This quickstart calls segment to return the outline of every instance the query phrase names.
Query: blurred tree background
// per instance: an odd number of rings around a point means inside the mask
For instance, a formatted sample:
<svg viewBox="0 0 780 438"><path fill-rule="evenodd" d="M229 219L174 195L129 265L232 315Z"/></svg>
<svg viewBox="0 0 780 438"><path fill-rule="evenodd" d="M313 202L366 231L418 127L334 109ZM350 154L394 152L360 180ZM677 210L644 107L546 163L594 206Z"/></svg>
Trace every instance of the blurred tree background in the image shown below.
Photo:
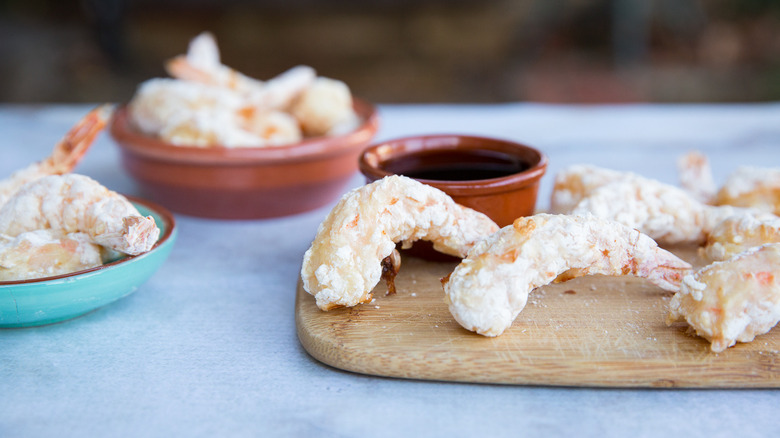
<svg viewBox="0 0 780 438"><path fill-rule="evenodd" d="M311 65L322 75L345 80L355 94L375 102L498 102L521 101L590 103L601 102L748 102L780 100L780 0L330 0L190 0L0 0L0 102L92 102L129 100L139 82L164 75L164 60L185 52L190 38L208 29L217 37L224 63L260 80L269 78L297 64Z"/></svg>

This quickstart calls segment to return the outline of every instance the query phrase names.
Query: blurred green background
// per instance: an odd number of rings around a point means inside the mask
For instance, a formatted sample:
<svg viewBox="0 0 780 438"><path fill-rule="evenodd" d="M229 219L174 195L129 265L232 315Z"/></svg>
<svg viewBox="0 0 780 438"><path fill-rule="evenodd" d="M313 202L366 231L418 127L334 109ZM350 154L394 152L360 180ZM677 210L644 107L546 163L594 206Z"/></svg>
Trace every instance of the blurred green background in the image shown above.
<svg viewBox="0 0 780 438"><path fill-rule="evenodd" d="M254 77L265 80L296 64L309 64L322 75L345 80L355 94L375 102L497 102L520 101L589 103L602 102L747 102L780 100L780 0L611 0L599 1L555 0L267 0L261 1L217 0L0 0L0 102L91 102L128 100L139 83L151 77L164 76L163 61L186 51L188 40L207 29L217 37L224 63Z"/></svg>

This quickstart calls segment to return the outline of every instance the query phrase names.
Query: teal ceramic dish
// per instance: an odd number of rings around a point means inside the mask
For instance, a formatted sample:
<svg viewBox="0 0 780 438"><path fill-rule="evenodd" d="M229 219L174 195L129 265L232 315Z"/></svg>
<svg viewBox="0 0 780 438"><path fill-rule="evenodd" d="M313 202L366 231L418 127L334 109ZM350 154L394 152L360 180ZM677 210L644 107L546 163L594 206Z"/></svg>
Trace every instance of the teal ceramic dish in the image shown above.
<svg viewBox="0 0 780 438"><path fill-rule="evenodd" d="M32 280L0 282L0 327L5 328L38 326L63 321L79 316L106 305L132 293L156 272L171 252L177 233L174 219L170 212L155 204L127 196L143 216L151 215L161 229L160 238L156 244L149 252L136 256L129 256L98 267L63 275Z"/></svg>

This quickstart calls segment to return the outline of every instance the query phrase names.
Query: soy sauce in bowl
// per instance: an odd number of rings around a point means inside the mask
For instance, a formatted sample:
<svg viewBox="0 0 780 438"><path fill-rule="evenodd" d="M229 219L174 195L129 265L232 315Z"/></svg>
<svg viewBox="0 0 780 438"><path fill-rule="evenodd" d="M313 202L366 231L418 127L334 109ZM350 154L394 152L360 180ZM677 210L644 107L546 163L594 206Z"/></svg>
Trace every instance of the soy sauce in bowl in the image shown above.
<svg viewBox="0 0 780 438"><path fill-rule="evenodd" d="M490 138L458 135L431 135L396 139L376 144L364 150L359 159L359 167L369 183L389 175L403 175L440 189L452 197L455 202L484 213L502 227L511 224L516 218L534 213L539 184L547 165L547 157L537 149L515 142ZM404 251L408 254L434 261L456 261L456 258L436 252L428 241L417 241L411 249Z"/></svg>
<svg viewBox="0 0 780 438"><path fill-rule="evenodd" d="M516 142L491 138L459 135L430 135L395 139L373 145L364 150L359 159L359 167L369 183L392 174L403 175L440 189L452 197L456 202L486 214L500 226L509 225L518 217L534 214L539 182L546 170L547 157L537 149Z"/></svg>
<svg viewBox="0 0 780 438"><path fill-rule="evenodd" d="M390 173L403 175L415 179L441 181L468 181L501 178L526 171L532 166L519 157L501 152L488 150L455 150L446 150L448 151L427 150L393 158L382 164L382 168Z"/></svg>

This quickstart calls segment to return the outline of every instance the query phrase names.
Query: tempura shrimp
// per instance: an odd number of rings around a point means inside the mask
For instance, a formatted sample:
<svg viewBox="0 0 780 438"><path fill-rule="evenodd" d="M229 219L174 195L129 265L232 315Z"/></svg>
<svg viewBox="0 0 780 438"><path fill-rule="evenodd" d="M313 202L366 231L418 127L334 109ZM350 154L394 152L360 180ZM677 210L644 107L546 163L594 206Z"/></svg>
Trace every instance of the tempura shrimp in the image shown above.
<svg viewBox="0 0 780 438"><path fill-rule="evenodd" d="M44 229L50 229L64 234L81 232L89 235L92 242L126 254L136 255L150 250L158 239L160 231L151 216L143 217L127 199L115 192L109 190L91 178L75 174L46 176L26 185L13 196L0 210L0 234L11 237L16 237L25 232Z"/></svg>
<svg viewBox="0 0 780 438"><path fill-rule="evenodd" d="M165 68L171 76L178 79L234 90L241 93L250 94L262 89L264 85L262 81L258 81L222 64L220 60L220 53L216 41L211 33L203 32L191 40L186 54L177 56L166 63Z"/></svg>
<svg viewBox="0 0 780 438"><path fill-rule="evenodd" d="M780 216L780 168L765 168L742 166L728 176L724 184L718 192L715 202L718 205L729 205L754 208Z"/></svg>
<svg viewBox="0 0 780 438"><path fill-rule="evenodd" d="M166 79L153 79L143 83L128 106L131 117L135 126L144 133L157 136L174 144L195 147L210 147L216 144L228 147L257 147L297 142L303 137L299 125L291 116L277 111L265 112L243 106L241 99L234 94L202 84Z"/></svg>
<svg viewBox="0 0 780 438"><path fill-rule="evenodd" d="M697 151L692 151L678 158L677 165L681 187L692 196L696 200L705 204L709 204L713 203L717 191L717 187L714 181L712 171L707 156Z"/></svg>
<svg viewBox="0 0 780 438"><path fill-rule="evenodd" d="M730 217L725 219L716 225L712 231L708 234L705 246L700 251L709 261L723 261L749 249L769 243L780 243L780 218L773 216L759 218L752 214L744 214Z"/></svg>
<svg viewBox="0 0 780 438"><path fill-rule="evenodd" d="M780 284L775 275L780 264L780 244L775 243L761 246L739 254L726 261L714 263L684 277L680 291L673 296L669 304L668 324L678 321L685 321L701 336L710 341L712 351L721 352L738 342L750 342L758 335L768 332L780 319Z"/></svg>
<svg viewBox="0 0 780 438"><path fill-rule="evenodd" d="M166 64L166 69L172 77L188 81L201 83L219 88L232 90L240 94L244 100L244 105L263 110L276 110L286 108L294 98L315 81L316 73L310 66L296 66L265 82L254 79L220 63L219 49L213 36L209 32L204 32L193 39L190 43L187 54L175 57Z"/></svg>
<svg viewBox="0 0 780 438"><path fill-rule="evenodd" d="M72 171L82 158L98 134L106 125L114 109L109 105L103 105L91 111L73 126L69 131L55 146L51 155L42 161L30 165L13 173L10 177L0 181L0 207L23 186L28 183L48 175L61 174Z"/></svg>
<svg viewBox="0 0 780 438"><path fill-rule="evenodd" d="M556 174L551 200L551 212L562 214L570 213L582 199L601 186L638 175L631 172L618 171L585 164L577 164L566 168Z"/></svg>
<svg viewBox="0 0 780 438"><path fill-rule="evenodd" d="M630 180L644 177L634 172L613 170L585 164L578 164L569 166L556 174L551 201L551 212L564 214L570 213L582 199L588 196L602 186L624 180ZM713 200L716 189L707 158L702 153L692 152L680 158L677 164L682 189L698 201L704 203L709 203ZM661 184L658 180L653 183Z"/></svg>
<svg viewBox="0 0 780 438"><path fill-rule="evenodd" d="M692 269L689 264L669 252L659 248L652 239L636 230L615 222L590 216L578 216L538 214L534 216L519 218L511 225L505 227L476 244L466 257L443 282L449 310L464 328L486 336L498 336L506 330L525 306L530 292L536 288L555 281L563 281L589 274L622 275L631 274L645 278L665 290L677 291L682 277Z"/></svg>
<svg viewBox="0 0 780 438"><path fill-rule="evenodd" d="M353 108L353 102L350 90L344 82L319 76L312 85L305 89L293 103L290 111L299 121L305 134L309 136L331 135L352 131L358 126L359 119Z"/></svg>
<svg viewBox="0 0 780 438"><path fill-rule="evenodd" d="M49 229L42 229L22 233L14 238L0 236L0 281L25 280L60 275L100 266L103 262L101 246L92 243L90 236L84 233L71 233L63 235L56 231Z"/></svg>
<svg viewBox="0 0 780 438"><path fill-rule="evenodd" d="M748 214L758 215L760 212L729 206L712 206L701 203L682 189L650 179L634 175L634 176L601 186L583 198L571 212L573 214L592 214L598 217L614 220L623 224L637 229L663 244L688 243L702 244L718 223L730 216Z"/></svg>
<svg viewBox="0 0 780 438"><path fill-rule="evenodd" d="M235 93L223 91L217 88L197 83L166 79L151 79L141 84L128 107L129 113L135 126L144 133L157 136L174 144L198 147L209 147L217 143L227 147L246 146L262 146L263 139L239 127L243 102Z"/></svg>
<svg viewBox="0 0 780 438"><path fill-rule="evenodd" d="M432 241L435 249L447 254L463 257L476 241L497 230L498 226L485 215L457 204L444 192L403 176L390 176L356 189L344 195L322 223L311 246L305 253L301 273L304 290L315 296L318 307L325 310L341 306L352 306L372 300L371 292L382 276L382 261L393 254L397 242L409 243L421 239Z"/></svg>

